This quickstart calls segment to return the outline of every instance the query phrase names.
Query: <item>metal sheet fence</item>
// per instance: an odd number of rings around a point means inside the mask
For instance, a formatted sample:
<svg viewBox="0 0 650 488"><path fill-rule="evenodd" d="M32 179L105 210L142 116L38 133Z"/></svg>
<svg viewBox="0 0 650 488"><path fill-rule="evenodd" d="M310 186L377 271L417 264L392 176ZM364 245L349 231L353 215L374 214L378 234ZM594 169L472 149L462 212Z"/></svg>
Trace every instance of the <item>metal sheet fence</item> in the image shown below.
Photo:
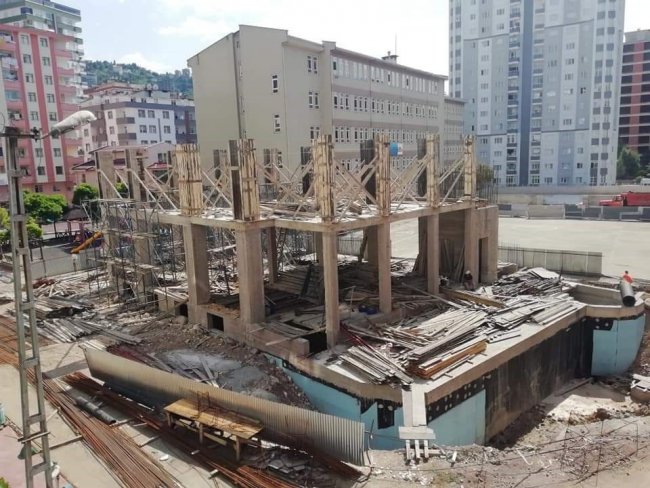
<svg viewBox="0 0 650 488"><path fill-rule="evenodd" d="M268 429L313 445L319 449L339 459L358 465L364 465L364 454L366 449L363 423L249 396L207 385L130 360L103 351L88 349L85 353L88 365L93 376L110 383L114 382L129 389L147 393L154 397L166 397L170 399L177 399L202 395L208 395L210 399L225 408L259 420Z"/></svg>

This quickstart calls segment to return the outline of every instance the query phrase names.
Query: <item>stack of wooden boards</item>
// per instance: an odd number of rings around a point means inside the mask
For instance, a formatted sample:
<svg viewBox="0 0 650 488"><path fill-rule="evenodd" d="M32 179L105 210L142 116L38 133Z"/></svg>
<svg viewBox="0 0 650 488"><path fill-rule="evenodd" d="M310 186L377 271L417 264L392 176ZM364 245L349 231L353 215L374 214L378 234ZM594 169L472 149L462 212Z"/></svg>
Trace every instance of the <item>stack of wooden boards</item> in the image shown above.
<svg viewBox="0 0 650 488"><path fill-rule="evenodd" d="M433 310L424 315L402 320L398 323L379 325L354 322L347 323L345 328L353 344L348 350L332 359L342 368L370 382L407 384L412 382L412 377L435 378L447 373L487 349L488 344L514 338L521 335L520 329L525 323L538 327L550 324L582 307L581 303L575 301L565 292L565 288L558 275L536 269L518 273L495 284L491 290L499 290L499 298L467 292L450 293L454 300L446 310ZM532 293L519 295L522 290Z"/></svg>

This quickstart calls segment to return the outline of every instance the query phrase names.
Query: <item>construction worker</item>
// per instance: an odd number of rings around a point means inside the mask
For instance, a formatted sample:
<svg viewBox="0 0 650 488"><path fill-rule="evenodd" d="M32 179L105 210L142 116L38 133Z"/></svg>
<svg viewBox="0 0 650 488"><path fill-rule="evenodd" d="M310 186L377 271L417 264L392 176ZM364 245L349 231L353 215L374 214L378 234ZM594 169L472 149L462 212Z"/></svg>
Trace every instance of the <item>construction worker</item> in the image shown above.
<svg viewBox="0 0 650 488"><path fill-rule="evenodd" d="M622 279L631 284L632 284L633 280L633 279L627 270L626 270L623 276L622 275Z"/></svg>
<svg viewBox="0 0 650 488"><path fill-rule="evenodd" d="M472 291L476 288L475 287L473 279L473 276L469 269L464 273L463 278L463 286L464 286L466 290Z"/></svg>

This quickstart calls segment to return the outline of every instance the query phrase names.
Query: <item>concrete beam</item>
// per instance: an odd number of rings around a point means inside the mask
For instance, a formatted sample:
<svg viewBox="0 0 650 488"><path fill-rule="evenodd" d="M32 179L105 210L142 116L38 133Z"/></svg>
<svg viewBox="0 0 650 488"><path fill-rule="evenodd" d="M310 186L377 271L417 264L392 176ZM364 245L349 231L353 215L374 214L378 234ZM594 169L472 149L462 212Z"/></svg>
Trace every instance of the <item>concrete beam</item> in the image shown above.
<svg viewBox="0 0 650 488"><path fill-rule="evenodd" d="M187 281L188 283L188 317L190 322L200 322L200 318L202 314L199 310L199 306L210 301L209 275L207 245L207 227L193 224L183 225L183 234L185 253Z"/></svg>
<svg viewBox="0 0 650 488"><path fill-rule="evenodd" d="M338 343L340 323L339 300L339 291L337 259L337 236L336 232L322 233L323 251L323 265L324 281L325 303L325 312L327 343L329 348L333 348Z"/></svg>
<svg viewBox="0 0 650 488"><path fill-rule="evenodd" d="M261 231L257 228L247 230L239 230L235 232L236 239L237 265L239 289L240 318L244 328L248 328L253 324L265 321L264 278L261 239Z"/></svg>

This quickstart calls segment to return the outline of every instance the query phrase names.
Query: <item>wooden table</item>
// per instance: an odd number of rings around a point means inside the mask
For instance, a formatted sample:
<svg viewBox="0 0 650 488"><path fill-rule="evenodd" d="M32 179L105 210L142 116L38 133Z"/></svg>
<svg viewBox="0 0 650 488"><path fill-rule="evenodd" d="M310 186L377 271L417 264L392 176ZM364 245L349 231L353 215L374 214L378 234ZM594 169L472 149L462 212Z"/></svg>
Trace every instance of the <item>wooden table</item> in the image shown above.
<svg viewBox="0 0 650 488"><path fill-rule="evenodd" d="M235 444L236 459L240 461L241 446L259 434L264 427L260 422L237 413L217 406L204 400L200 401L185 398L177 401L165 407L168 425L172 428L176 423L176 417L189 420L197 424L199 436L199 442L202 443L205 435L204 429L206 428L220 432L234 438Z"/></svg>

